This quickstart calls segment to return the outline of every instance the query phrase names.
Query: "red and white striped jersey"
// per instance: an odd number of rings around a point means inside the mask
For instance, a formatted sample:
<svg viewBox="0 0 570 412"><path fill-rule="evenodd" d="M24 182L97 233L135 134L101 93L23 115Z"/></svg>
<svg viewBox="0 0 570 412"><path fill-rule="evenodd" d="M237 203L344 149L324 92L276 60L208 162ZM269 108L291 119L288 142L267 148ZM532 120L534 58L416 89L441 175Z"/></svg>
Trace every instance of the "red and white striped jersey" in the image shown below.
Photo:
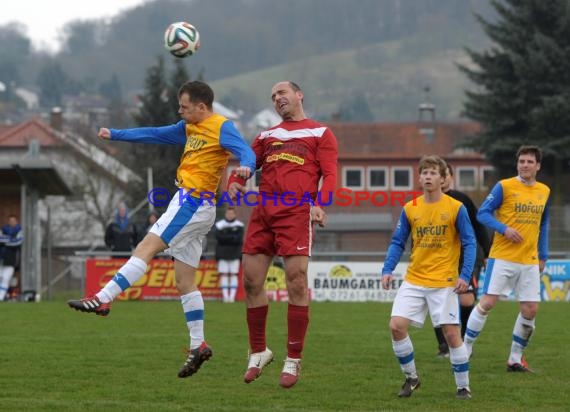
<svg viewBox="0 0 570 412"><path fill-rule="evenodd" d="M300 121L285 121L274 127L261 133L255 139L252 148L256 155L256 169L262 168L261 181L259 187L260 192L271 194L286 194L299 199L310 195L312 199L322 204L328 203L336 187L338 150L336 138L329 128L311 119L305 119ZM320 177L324 177L319 196L318 195Z"/></svg>

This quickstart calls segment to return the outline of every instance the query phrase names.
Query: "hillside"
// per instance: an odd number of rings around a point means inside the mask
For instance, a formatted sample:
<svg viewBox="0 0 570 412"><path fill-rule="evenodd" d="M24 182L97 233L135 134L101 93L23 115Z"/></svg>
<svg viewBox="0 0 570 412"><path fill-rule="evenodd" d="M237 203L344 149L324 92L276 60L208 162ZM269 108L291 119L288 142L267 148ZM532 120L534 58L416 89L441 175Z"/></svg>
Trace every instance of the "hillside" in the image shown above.
<svg viewBox="0 0 570 412"><path fill-rule="evenodd" d="M461 113L464 89L469 85L456 68L456 63L469 64L466 55L461 48L432 51L426 49L412 55L405 50L419 39L409 39L405 41L382 43L300 60L293 63L279 65L225 78L212 83L219 98L235 106L240 106L239 96L246 96L246 106L262 107L270 105L269 92L272 85L281 78L298 82L305 91L305 107L316 117L326 119L335 113L345 120L352 120L342 113L341 106L363 96L376 121L408 121L418 119L418 104L425 99L424 86L430 86L430 100L437 106L437 117L441 119L457 119Z"/></svg>
<svg viewBox="0 0 570 412"><path fill-rule="evenodd" d="M481 49L485 43L485 38L473 15L474 11L488 17L490 13L489 0L427 0L417 1L383 0L291 0L284 2L277 0L151 0L107 20L74 21L64 28L62 51L53 57L31 48L24 33L13 27L0 26L0 81L7 84L39 90L43 81L53 81L45 89L68 94L96 94L111 84L128 99L142 89L147 69L156 63L157 56L165 56L169 67L174 60L162 47L163 30L173 21L188 20L197 26L201 34L202 47L196 55L184 60L191 77L203 72L206 80L214 83L220 99L237 109L253 112L266 106L269 87L276 80L286 78L297 80L306 89L308 109L322 118L338 113L347 120L406 120L416 118L417 105L423 98L423 87L431 86L431 99L438 107L438 116L443 119L456 118L461 110L462 92L468 85L454 67L454 62L464 59L463 46Z"/></svg>

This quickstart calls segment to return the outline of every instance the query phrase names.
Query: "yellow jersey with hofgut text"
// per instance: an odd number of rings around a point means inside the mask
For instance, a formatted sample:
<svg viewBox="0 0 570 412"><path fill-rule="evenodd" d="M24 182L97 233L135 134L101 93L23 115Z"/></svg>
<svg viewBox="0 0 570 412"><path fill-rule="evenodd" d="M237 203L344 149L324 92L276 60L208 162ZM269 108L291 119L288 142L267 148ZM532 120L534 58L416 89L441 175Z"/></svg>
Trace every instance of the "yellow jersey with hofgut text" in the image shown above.
<svg viewBox="0 0 570 412"><path fill-rule="evenodd" d="M126 141L136 143L185 145L177 172L176 182L178 186L187 190L189 196L200 197L205 193L204 198L213 199L218 187L223 172L227 165L231 152L240 160L240 166L245 166L254 171L255 165L255 155L231 121L219 114L213 114L204 120L196 124L187 123L183 120L171 125L158 127L143 127L128 129L110 129L112 140Z"/></svg>
<svg viewBox="0 0 570 412"><path fill-rule="evenodd" d="M223 123L228 120L220 115L215 114L200 123L196 124L186 124L185 128L187 139L177 172L177 186L190 190L195 189L194 193L198 194L205 192L216 193L222 173L226 167L229 159L229 152L220 145L221 130Z"/></svg>
<svg viewBox="0 0 570 412"><path fill-rule="evenodd" d="M523 182L517 177L502 180L495 185L483 203L477 215L478 220L495 231L489 257L522 264L538 264L539 260L546 260L548 256L548 238L549 204L550 189L546 185L539 182L529 185ZM523 241L515 244L503 235L508 226L514 229L522 236Z"/></svg>
<svg viewBox="0 0 570 412"><path fill-rule="evenodd" d="M431 203L426 203L423 195L408 203L404 206L390 244L382 274L392 274L401 256L406 244L407 239L411 234L412 242L410 261L405 277L406 281L417 286L436 288L455 286L458 276L468 283L471 277L476 253L476 244L474 232L467 212L463 204L447 195L443 194L438 201ZM461 274L457 272L462 248L464 253Z"/></svg>

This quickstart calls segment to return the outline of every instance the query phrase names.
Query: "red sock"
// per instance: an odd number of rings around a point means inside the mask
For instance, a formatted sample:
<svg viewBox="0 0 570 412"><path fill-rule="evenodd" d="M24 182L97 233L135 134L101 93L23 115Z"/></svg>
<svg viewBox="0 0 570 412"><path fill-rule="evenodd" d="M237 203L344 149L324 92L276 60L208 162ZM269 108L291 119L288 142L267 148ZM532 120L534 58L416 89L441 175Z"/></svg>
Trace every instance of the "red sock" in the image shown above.
<svg viewBox="0 0 570 412"><path fill-rule="evenodd" d="M287 345L288 351L288 357L298 359L300 359L304 344L305 337L309 321L309 310L308 306L298 306L289 304L287 317L288 323L288 341Z"/></svg>
<svg viewBox="0 0 570 412"><path fill-rule="evenodd" d="M268 311L268 305L252 308L247 308L247 321L249 333L249 341L251 353L255 353L265 351L266 347L266 337L265 333L266 329L266 323Z"/></svg>

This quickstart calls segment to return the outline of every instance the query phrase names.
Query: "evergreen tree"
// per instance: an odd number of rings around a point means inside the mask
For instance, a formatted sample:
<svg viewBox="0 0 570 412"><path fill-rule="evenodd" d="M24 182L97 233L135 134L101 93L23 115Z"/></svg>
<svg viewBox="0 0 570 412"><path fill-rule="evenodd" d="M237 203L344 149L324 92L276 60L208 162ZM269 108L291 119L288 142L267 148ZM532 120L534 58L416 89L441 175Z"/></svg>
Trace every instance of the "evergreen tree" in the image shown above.
<svg viewBox="0 0 570 412"><path fill-rule="evenodd" d="M128 127L127 109L123 97L121 83L116 74L113 74L109 81L103 82L99 87L99 93L107 99L108 103L109 123L113 125L114 128L124 128Z"/></svg>
<svg viewBox="0 0 570 412"><path fill-rule="evenodd" d="M59 63L55 62L50 62L40 70L37 80L37 84L40 89L40 105L46 107L61 106L64 93L70 89L73 82L63 69Z"/></svg>
<svg viewBox="0 0 570 412"><path fill-rule="evenodd" d="M542 163L542 170L554 177L554 193L559 193L558 188L563 165L570 156L570 3L566 0L505 0L501 2L493 0L492 4L498 15L498 19L492 22L476 16L493 45L483 53L466 49L475 66L458 66L477 87L473 90L466 92L465 113L468 117L481 123L484 128L472 146L483 152L499 173L499 178L512 174L515 166L514 153L521 144L537 144L543 149L545 156Z"/></svg>
<svg viewBox="0 0 570 412"><path fill-rule="evenodd" d="M174 70L171 77L168 87L169 102L171 106L171 110L173 113L177 113L179 108L178 95L178 91L181 85L185 83L191 79L187 71L183 61L185 59L178 59L178 58L174 60Z"/></svg>
<svg viewBox="0 0 570 412"><path fill-rule="evenodd" d="M26 60L32 52L31 42L29 38L26 36L24 27L17 23L11 23L6 25L0 26L0 62L5 63L10 63L15 65L24 64Z"/></svg>
<svg viewBox="0 0 570 412"><path fill-rule="evenodd" d="M96 21L75 20L67 24L64 28L65 43L63 49L71 55L83 54L85 50L93 50L97 45L96 39L99 28L98 22Z"/></svg>
<svg viewBox="0 0 570 412"><path fill-rule="evenodd" d="M160 126L172 123L178 118L172 113L171 106L169 99L164 60L163 56L158 56L156 64L148 69L145 81L145 89L143 94L139 95L139 111L133 115L134 119L138 126Z"/></svg>

